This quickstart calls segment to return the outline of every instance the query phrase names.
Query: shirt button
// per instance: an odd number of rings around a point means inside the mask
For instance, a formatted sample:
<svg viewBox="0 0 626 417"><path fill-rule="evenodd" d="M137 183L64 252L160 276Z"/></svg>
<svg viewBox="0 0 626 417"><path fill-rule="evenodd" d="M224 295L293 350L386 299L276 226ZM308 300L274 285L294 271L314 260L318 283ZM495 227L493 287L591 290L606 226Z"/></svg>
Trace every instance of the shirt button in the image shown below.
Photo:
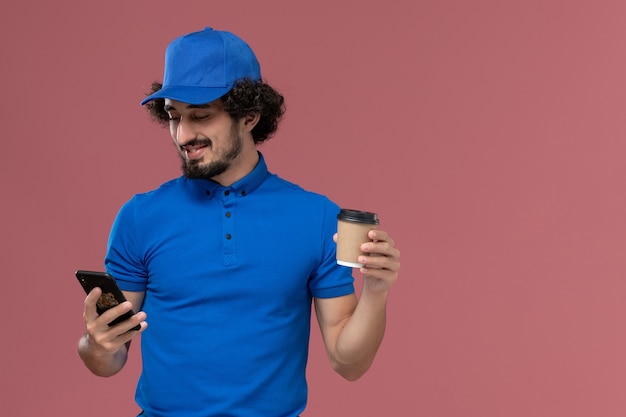
<svg viewBox="0 0 626 417"><path fill-rule="evenodd" d="M230 193L229 189L228 191L227 189L224 193L225 196L228 196Z"/></svg>
<svg viewBox="0 0 626 417"><path fill-rule="evenodd" d="M229 218L231 217L231 213L230 212L226 212L225 215L228 219Z"/></svg>
<svg viewBox="0 0 626 417"><path fill-rule="evenodd" d="M227 240L230 240L232 238L231 234L226 234L225 236Z"/></svg>
<svg viewBox="0 0 626 417"><path fill-rule="evenodd" d="M209 196L211 195L210 191L206 190L208 191L205 191L206 195Z"/></svg>
<svg viewBox="0 0 626 417"><path fill-rule="evenodd" d="M241 194L242 196L246 196L246 191L242 191Z"/></svg>

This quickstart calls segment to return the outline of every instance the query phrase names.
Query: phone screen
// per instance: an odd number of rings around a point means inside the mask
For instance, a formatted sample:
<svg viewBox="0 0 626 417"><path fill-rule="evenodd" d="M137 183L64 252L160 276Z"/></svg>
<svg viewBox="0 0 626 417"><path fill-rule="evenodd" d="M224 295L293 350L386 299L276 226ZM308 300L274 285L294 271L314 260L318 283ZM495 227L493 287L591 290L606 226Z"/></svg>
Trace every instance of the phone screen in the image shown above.
<svg viewBox="0 0 626 417"><path fill-rule="evenodd" d="M75 274L79 282L87 294L92 290L97 287L101 288L102 294L97 302L97 312L100 315L107 310L118 305L127 300L117 285L114 278L109 274L105 272L95 271L78 270ZM134 314L130 311L118 317L108 324L112 326L128 319ZM139 330L141 325L138 325L130 330Z"/></svg>

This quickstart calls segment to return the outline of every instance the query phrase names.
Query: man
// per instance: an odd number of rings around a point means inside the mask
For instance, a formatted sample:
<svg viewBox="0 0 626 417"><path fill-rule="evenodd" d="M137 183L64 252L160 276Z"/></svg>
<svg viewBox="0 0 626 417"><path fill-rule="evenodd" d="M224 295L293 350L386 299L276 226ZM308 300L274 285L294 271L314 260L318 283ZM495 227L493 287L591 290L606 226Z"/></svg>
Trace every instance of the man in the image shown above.
<svg viewBox="0 0 626 417"><path fill-rule="evenodd" d="M79 341L79 356L94 374L110 377L124 367L132 339L141 333L142 373L136 389L136 401L147 417L238 416L297 416L305 409L307 392L305 379L312 299L331 366L347 380L356 380L368 370L384 335L387 293L398 277L399 253L386 231L371 230L369 243L363 244L363 289L358 301L354 291L352 269L336 265L334 241L339 207L323 196L305 190L270 173L256 146L274 134L284 110L283 97L262 80L258 62L248 44L233 34L208 28L176 39L167 47L163 85L155 83L149 96L143 100L153 118L168 126L182 162L183 176L166 183L152 192L136 195L122 207L111 230L105 264L129 300L98 316L95 305L102 291L96 287L85 299L84 316L87 331ZM109 321L134 307L142 310L124 322L109 328ZM140 331L128 331L139 323Z"/></svg>

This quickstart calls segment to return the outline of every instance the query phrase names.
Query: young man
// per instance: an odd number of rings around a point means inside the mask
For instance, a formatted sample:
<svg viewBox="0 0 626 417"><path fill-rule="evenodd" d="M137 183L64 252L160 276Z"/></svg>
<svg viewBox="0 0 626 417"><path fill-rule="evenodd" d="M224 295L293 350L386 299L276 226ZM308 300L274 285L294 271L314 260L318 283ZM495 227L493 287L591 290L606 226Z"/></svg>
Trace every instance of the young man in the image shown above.
<svg viewBox="0 0 626 417"><path fill-rule="evenodd" d="M94 374L110 377L125 365L131 340L141 333L142 372L136 391L136 401L147 417L244 416L297 416L305 409L307 394L305 377L312 301L332 367L347 380L355 380L368 371L383 337L387 294L398 277L399 253L386 231L371 230L371 242L363 245L363 292L356 300L351 268L336 265L334 241L339 207L323 196L305 190L270 173L256 145L272 136L284 111L283 97L262 80L257 58L245 42L233 34L208 28L176 39L167 47L163 85L155 83L150 95L143 101L154 119L168 126L182 162L183 175L148 193L136 195L122 207L111 230L105 264L129 300L98 316L95 305L102 291L96 287L85 299L84 316L87 330L79 342L79 356ZM134 307L138 312L125 322L108 328L109 321ZM139 331L127 331L139 323Z"/></svg>

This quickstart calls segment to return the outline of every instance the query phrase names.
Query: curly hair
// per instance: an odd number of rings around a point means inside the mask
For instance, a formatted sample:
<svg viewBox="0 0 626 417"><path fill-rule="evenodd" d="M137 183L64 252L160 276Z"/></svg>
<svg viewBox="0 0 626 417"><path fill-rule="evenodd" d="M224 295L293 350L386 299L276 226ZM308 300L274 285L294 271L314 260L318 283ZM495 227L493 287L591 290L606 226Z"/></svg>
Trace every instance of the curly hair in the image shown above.
<svg viewBox="0 0 626 417"><path fill-rule="evenodd" d="M260 114L259 121L251 132L255 143L259 144L273 136L285 111L284 97L268 84L261 80L257 81L248 79L243 79L236 83L230 91L220 98L226 111L233 120L237 120L249 114ZM149 102L144 106L153 120L165 127L169 127L169 116L164 107L165 99L156 99ZM147 96L159 91L162 87L162 83L153 82Z"/></svg>

